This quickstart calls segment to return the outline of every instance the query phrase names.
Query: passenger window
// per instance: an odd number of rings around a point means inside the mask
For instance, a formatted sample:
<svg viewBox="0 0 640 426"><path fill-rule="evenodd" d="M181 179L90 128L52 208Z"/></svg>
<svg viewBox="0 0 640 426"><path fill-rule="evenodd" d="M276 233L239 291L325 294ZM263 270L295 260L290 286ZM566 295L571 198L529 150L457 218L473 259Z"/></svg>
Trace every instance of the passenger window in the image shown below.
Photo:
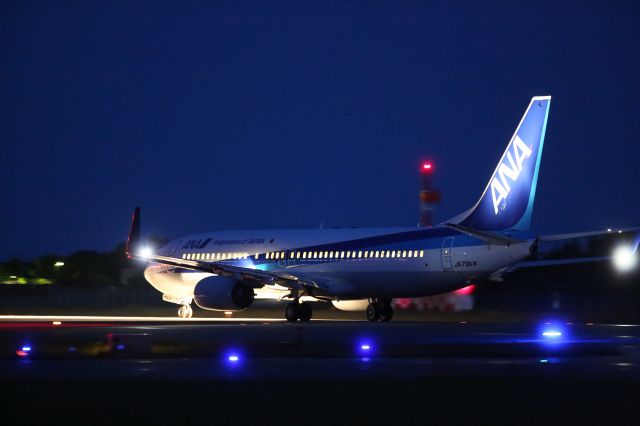
<svg viewBox="0 0 640 426"><path fill-rule="evenodd" d="M303 252L302 254L302 258L305 259L306 259L307 255L307 252Z"/></svg>
<svg viewBox="0 0 640 426"><path fill-rule="evenodd" d="M411 258L413 253L410 249L407 253L408 257Z"/></svg>
<svg viewBox="0 0 640 426"><path fill-rule="evenodd" d="M313 258L316 259L317 257L317 252L314 251L313 254Z"/></svg>
<svg viewBox="0 0 640 426"><path fill-rule="evenodd" d="M362 258L362 256L363 252L361 251L359 251L358 254L358 258Z"/></svg>
<svg viewBox="0 0 640 426"><path fill-rule="evenodd" d="M390 257L390 253L388 250L386 253L386 258L389 258Z"/></svg>
<svg viewBox="0 0 640 426"><path fill-rule="evenodd" d="M346 257L349 258L350 258L351 252L348 251L346 254Z"/></svg>
<svg viewBox="0 0 640 426"><path fill-rule="evenodd" d="M424 250L420 250L420 257L424 257Z"/></svg>

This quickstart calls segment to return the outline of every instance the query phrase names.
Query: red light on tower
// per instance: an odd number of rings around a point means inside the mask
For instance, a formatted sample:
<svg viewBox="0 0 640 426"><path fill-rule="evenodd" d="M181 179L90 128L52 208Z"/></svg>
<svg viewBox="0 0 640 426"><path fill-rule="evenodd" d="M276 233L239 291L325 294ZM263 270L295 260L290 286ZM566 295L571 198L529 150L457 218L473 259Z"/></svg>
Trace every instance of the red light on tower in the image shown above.
<svg viewBox="0 0 640 426"><path fill-rule="evenodd" d="M440 202L440 193L434 186L432 181L434 177L434 164L430 161L423 161L420 165L420 191L419 195L420 203L420 213L419 226L432 226L434 206Z"/></svg>

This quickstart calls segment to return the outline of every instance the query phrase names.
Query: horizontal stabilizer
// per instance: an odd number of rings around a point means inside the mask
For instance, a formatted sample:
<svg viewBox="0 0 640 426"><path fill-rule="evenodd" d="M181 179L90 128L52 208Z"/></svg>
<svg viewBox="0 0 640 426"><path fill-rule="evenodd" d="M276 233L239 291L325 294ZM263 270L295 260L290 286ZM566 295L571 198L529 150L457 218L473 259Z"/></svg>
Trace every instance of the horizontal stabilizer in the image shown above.
<svg viewBox="0 0 640 426"><path fill-rule="evenodd" d="M486 231L482 231L463 226L458 224L446 223L445 225L453 229L468 235L479 239L491 244L503 245L508 246L513 243L525 242L524 240L516 239L502 235Z"/></svg>

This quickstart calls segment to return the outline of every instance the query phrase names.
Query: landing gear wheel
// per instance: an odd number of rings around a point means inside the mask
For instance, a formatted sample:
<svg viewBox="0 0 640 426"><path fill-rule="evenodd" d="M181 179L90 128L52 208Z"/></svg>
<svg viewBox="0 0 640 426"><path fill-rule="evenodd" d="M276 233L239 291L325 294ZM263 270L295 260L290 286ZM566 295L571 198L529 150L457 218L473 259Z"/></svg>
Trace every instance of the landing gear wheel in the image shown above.
<svg viewBox="0 0 640 426"><path fill-rule="evenodd" d="M308 321L311 319L312 315L312 306L307 302L303 302L301 303L300 303L298 308L299 312L299 319L302 321Z"/></svg>
<svg viewBox="0 0 640 426"><path fill-rule="evenodd" d="M386 304L383 304L382 307L383 307L382 312L380 317L380 321L388 322L392 319L394 312L392 307L390 303Z"/></svg>
<svg viewBox="0 0 640 426"><path fill-rule="evenodd" d="M382 312L382 306L377 302L373 302L368 304L368 306L366 310L366 316L368 321L373 322L377 321L380 319Z"/></svg>
<svg viewBox="0 0 640 426"><path fill-rule="evenodd" d="M181 318L191 318L193 314L193 313L192 309L190 305L182 305L178 310L178 317Z"/></svg>
<svg viewBox="0 0 640 426"><path fill-rule="evenodd" d="M292 301L287 304L285 308L285 317L287 321L292 322L297 320L300 316L300 304L296 301Z"/></svg>

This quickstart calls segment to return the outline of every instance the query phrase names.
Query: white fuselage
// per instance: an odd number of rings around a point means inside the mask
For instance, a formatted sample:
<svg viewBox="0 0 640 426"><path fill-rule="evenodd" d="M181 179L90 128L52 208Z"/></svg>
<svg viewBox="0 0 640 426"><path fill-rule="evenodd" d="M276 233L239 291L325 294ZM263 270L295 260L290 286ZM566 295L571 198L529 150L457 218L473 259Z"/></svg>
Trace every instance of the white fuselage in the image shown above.
<svg viewBox="0 0 640 426"><path fill-rule="evenodd" d="M349 300L373 298L417 297L453 291L528 257L531 240L506 246L490 244L448 228L440 227L428 228L333 229L291 230L226 231L194 235L176 239L157 251L159 255L204 262L216 262L264 271L293 274L316 284L312 295L335 300ZM165 300L181 303L192 298L196 284L204 278L214 275L173 266L151 263L145 271L145 277L154 287L164 294ZM279 299L290 292L288 288L266 283L255 290L257 297Z"/></svg>

